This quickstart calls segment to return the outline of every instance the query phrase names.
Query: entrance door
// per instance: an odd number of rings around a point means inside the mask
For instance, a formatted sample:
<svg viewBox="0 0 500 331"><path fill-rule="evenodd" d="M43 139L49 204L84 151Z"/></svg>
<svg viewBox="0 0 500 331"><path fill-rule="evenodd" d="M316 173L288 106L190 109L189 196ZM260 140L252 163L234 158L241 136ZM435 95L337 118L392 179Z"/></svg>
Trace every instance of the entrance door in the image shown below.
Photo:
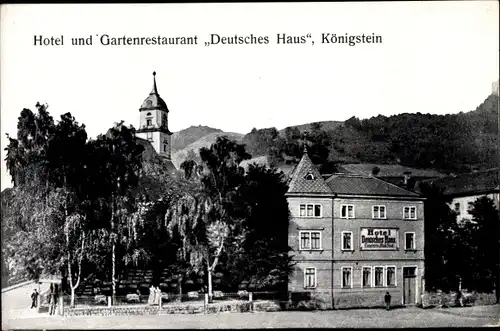
<svg viewBox="0 0 500 331"><path fill-rule="evenodd" d="M410 305L415 304L416 300L416 267L403 267L403 303L406 305Z"/></svg>

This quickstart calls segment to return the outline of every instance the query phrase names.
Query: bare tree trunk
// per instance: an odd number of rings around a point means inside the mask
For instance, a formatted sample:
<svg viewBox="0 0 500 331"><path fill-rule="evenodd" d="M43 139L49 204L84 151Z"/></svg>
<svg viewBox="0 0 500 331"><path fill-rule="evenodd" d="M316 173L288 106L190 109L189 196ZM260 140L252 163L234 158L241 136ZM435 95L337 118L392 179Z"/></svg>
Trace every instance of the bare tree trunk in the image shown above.
<svg viewBox="0 0 500 331"><path fill-rule="evenodd" d="M212 302L212 284L212 271L210 267L208 269L208 290L209 302Z"/></svg>
<svg viewBox="0 0 500 331"><path fill-rule="evenodd" d="M207 261L208 269L207 267L208 275L208 288L209 302L213 301L212 300L213 293L212 286L212 274L216 267L218 263L219 258L223 250L224 244L224 239L223 239L217 251L213 262L211 266L207 257Z"/></svg>
<svg viewBox="0 0 500 331"><path fill-rule="evenodd" d="M179 301L182 302L182 283L183 279L182 274L180 275L179 276L178 284L179 288Z"/></svg>
<svg viewBox="0 0 500 331"><path fill-rule="evenodd" d="M82 243L80 255L78 262L78 273L76 276L76 282L74 286L73 285L73 281L71 254L69 250L68 251L68 259L67 264L69 283L71 291L71 296L70 307L72 308L74 307L75 291L78 287L80 282L81 276L82 265L82 261L84 253L85 243L85 232L83 232L81 242L82 240ZM67 243L69 243L69 231L66 232Z"/></svg>

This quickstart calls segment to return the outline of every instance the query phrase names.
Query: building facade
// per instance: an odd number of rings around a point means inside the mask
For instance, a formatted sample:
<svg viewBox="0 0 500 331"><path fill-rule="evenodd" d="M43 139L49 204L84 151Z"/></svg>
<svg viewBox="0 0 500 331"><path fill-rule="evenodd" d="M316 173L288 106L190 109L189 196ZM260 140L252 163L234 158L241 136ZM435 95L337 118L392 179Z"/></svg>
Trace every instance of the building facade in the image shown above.
<svg viewBox="0 0 500 331"><path fill-rule="evenodd" d="M324 179L313 164L305 151L301 160L291 175L287 196L291 217L289 228L289 245L293 250L292 254L295 265L288 287L290 294L313 303L320 308L338 308L383 306L386 292L391 294L393 305L413 305L419 303L422 292L422 280L424 273L424 199L414 193L371 176L348 174L335 174Z"/></svg>

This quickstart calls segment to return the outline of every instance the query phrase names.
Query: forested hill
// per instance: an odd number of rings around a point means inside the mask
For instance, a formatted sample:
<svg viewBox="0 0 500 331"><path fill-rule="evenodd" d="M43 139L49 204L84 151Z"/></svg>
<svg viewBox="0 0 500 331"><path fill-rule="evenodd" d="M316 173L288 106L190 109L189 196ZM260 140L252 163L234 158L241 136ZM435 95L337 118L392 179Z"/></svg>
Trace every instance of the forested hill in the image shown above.
<svg viewBox="0 0 500 331"><path fill-rule="evenodd" d="M247 149L254 157L264 155L269 156L271 163L295 162L301 156L301 131L308 129L308 139L311 146L310 151L315 162L325 166L325 171L331 171L336 163L353 163L357 162L372 163L399 164L420 168L432 168L447 171L460 172L469 170L473 167L485 168L497 166L498 154L498 95L491 94L476 110L464 113L441 115L424 114L420 113L412 114L404 113L387 117L381 115L363 120L353 117L343 123L329 124L325 125L321 122L311 123L308 127L290 127L281 132L273 128L254 130L244 137L243 142L247 144Z"/></svg>
<svg viewBox="0 0 500 331"><path fill-rule="evenodd" d="M200 126L192 126L178 132L173 133L172 138L172 148L174 151L183 149L190 144L209 134L216 132L218 133L223 132L222 130L213 128L207 126L203 126L199 125Z"/></svg>

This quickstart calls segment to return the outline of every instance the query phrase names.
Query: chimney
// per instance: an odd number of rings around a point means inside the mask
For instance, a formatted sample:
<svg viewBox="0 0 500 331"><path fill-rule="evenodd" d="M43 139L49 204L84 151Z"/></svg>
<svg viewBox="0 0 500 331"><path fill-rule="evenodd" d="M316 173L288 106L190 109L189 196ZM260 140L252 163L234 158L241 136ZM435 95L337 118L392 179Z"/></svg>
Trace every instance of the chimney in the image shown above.
<svg viewBox="0 0 500 331"><path fill-rule="evenodd" d="M411 172L409 172L407 171L403 173L404 179L404 185L408 185L408 181L410 178Z"/></svg>

